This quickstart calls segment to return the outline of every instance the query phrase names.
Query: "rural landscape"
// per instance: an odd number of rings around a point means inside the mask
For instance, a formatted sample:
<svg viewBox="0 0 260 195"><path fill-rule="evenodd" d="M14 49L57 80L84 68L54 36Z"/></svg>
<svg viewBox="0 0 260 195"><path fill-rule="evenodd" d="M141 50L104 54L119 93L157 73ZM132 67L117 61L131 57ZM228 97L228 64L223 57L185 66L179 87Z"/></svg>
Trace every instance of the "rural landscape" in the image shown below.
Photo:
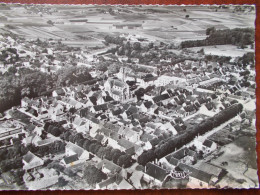
<svg viewBox="0 0 260 195"><path fill-rule="evenodd" d="M52 5L0 4L0 190L55 190L130 189L229 188L258 188L256 145L255 44L255 7L250 5L173 6L127 5Z"/></svg>

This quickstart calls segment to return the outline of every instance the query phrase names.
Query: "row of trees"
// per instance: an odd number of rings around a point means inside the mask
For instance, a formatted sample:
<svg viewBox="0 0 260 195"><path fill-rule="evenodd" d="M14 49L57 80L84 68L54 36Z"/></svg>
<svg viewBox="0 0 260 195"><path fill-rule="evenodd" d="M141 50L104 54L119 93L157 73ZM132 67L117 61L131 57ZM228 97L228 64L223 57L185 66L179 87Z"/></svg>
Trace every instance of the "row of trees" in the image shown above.
<svg viewBox="0 0 260 195"><path fill-rule="evenodd" d="M94 185L97 183L98 183L107 178L107 175L93 165L90 165L86 166L86 167L84 171L84 177L87 183L93 186Z"/></svg>
<svg viewBox="0 0 260 195"><path fill-rule="evenodd" d="M242 104L234 104L222 111L212 117L206 119L196 126L194 126L187 128L185 133L180 135L175 136L167 140L164 140L157 145L155 149L154 148L145 152L141 155L138 158L138 163L142 165L144 165L150 161L152 161L157 158L161 158L166 155L172 152L193 140L198 134L203 134L222 124L227 121L234 117L238 114L243 110L243 108Z"/></svg>
<svg viewBox="0 0 260 195"><path fill-rule="evenodd" d="M100 158L104 158L110 161L112 161L119 166L127 168L131 166L133 162L131 156L117 149L113 149L112 147L107 146L103 146L101 143L94 139L90 139L84 138L82 134L80 133L74 134L69 131L66 131L60 135L60 138L71 142L76 144L86 150L96 155Z"/></svg>
<svg viewBox="0 0 260 195"><path fill-rule="evenodd" d="M111 43L114 44L119 45L123 44L124 41L126 41L126 38L117 36L112 36L108 35L104 37L104 39L108 45L109 44Z"/></svg>
<svg viewBox="0 0 260 195"><path fill-rule="evenodd" d="M210 28L206 30L206 34L210 35L205 39L203 40L185 41L181 43L181 48L198 47L202 46L217 45L221 45L230 44L240 46L250 45L254 43L254 29L250 28L240 28L221 30L217 30Z"/></svg>

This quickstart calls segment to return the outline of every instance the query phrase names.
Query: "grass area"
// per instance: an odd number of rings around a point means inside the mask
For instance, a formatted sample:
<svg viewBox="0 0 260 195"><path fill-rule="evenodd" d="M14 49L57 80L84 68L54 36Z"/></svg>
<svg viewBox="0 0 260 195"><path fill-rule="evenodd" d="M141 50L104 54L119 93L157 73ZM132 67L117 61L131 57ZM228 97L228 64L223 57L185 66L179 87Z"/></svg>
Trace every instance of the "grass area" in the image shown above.
<svg viewBox="0 0 260 195"><path fill-rule="evenodd" d="M257 183L257 170L256 147L256 141L254 137L250 136L237 136L233 142L221 147L217 154L215 153L213 158L209 162L223 168L229 172L220 182L221 186L226 185L230 187L240 188L242 187L256 187ZM224 162L228 163L225 165L221 164Z"/></svg>
<svg viewBox="0 0 260 195"><path fill-rule="evenodd" d="M234 122L229 124L226 126L221 130L210 136L209 139L213 141L222 146L231 143L234 139L234 138L241 134L240 127L240 122L238 121L234 121Z"/></svg>
<svg viewBox="0 0 260 195"><path fill-rule="evenodd" d="M244 136L240 136L242 137L238 137L235 141L234 139L234 144L239 147L243 149L244 151L244 159L246 163L247 163L250 168L257 169L256 149L256 139L254 137Z"/></svg>

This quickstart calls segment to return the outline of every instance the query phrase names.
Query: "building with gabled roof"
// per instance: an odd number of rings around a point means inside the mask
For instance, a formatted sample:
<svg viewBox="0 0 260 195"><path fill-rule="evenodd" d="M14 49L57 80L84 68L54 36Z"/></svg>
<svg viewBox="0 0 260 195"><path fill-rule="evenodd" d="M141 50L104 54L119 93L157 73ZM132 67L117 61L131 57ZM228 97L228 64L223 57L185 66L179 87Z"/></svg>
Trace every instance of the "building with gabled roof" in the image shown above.
<svg viewBox="0 0 260 195"><path fill-rule="evenodd" d="M29 150L25 156L24 154L22 161L24 165L23 168L25 170L29 170L43 165L44 163L44 161L40 158L31 152Z"/></svg>
<svg viewBox="0 0 260 195"><path fill-rule="evenodd" d="M183 163L180 163L178 166L180 169L188 173L189 173L189 181L187 185L187 187L196 188L208 188L210 187L213 180L214 176L208 173L203 171L199 168L197 168L191 165L187 165Z"/></svg>
<svg viewBox="0 0 260 195"><path fill-rule="evenodd" d="M105 91L107 91L112 98L117 101L124 101L129 100L132 96L130 90L129 85L123 81L116 79L112 78L108 78L108 79L104 84Z"/></svg>
<svg viewBox="0 0 260 195"><path fill-rule="evenodd" d="M75 144L69 142L69 144L68 142L65 148L65 156L67 157L72 156L76 154L78 159L78 163L83 162L89 159L89 152L80 147Z"/></svg>
<svg viewBox="0 0 260 195"><path fill-rule="evenodd" d="M72 166L76 164L78 164L79 160L78 156L79 155L75 154L70 156L66 156L60 161L60 165L61 164L66 167L68 167Z"/></svg>
<svg viewBox="0 0 260 195"><path fill-rule="evenodd" d="M143 177L144 180L150 184L150 183L154 183L155 185L162 186L163 183L165 179L168 174L166 170L155 164L148 162L145 167L145 171Z"/></svg>
<svg viewBox="0 0 260 195"><path fill-rule="evenodd" d="M99 163L97 164L97 168L103 170L101 171L107 174L114 174L119 173L122 169L121 167L117 165L112 162L107 160L108 159L104 159Z"/></svg>
<svg viewBox="0 0 260 195"><path fill-rule="evenodd" d="M61 89L57 89L52 92L52 96L54 97L63 96L65 95L65 93L64 89L60 88Z"/></svg>

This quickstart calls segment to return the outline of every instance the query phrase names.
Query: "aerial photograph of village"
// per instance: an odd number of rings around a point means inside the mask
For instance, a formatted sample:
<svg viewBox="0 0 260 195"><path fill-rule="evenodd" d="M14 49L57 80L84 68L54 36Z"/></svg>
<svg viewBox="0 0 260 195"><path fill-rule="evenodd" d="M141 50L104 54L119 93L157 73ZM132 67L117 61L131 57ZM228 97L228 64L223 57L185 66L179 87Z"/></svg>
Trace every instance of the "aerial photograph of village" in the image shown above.
<svg viewBox="0 0 260 195"><path fill-rule="evenodd" d="M255 42L255 6L249 5L162 6L156 5L68 5L0 4L0 190L59 190L122 189L235 188L258 188L256 147Z"/></svg>

